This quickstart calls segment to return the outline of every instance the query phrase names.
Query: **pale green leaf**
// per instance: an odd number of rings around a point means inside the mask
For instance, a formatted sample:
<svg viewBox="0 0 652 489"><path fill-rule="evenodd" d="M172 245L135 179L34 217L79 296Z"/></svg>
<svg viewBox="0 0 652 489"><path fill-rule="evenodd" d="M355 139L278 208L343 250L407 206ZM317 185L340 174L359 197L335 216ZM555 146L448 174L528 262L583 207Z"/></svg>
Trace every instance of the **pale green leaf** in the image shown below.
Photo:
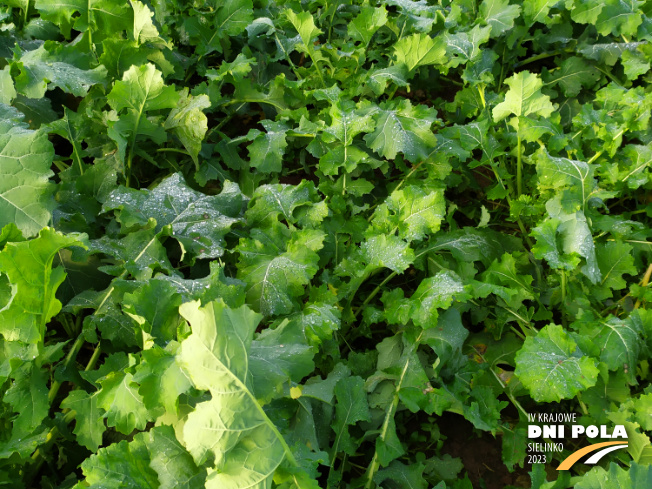
<svg viewBox="0 0 652 489"><path fill-rule="evenodd" d="M0 271L7 276L12 287L12 296L11 303L0 311L0 331L7 341L19 341L33 345L43 344L46 326L51 318L61 310L61 302L55 298L56 290L66 277L62 267L52 268L53 261L60 249L74 245L83 246L76 237L67 236L45 227L40 233L38 238L29 241L8 243L0 253Z"/></svg>
<svg viewBox="0 0 652 489"><path fill-rule="evenodd" d="M445 56L446 52L445 45L441 37L435 39L424 33L404 37L397 42L394 46L394 52L397 63L406 65L409 71L411 71L420 66L439 64L444 64L446 60Z"/></svg>
<svg viewBox="0 0 652 489"><path fill-rule="evenodd" d="M513 27L515 18L518 18L522 8L518 5L510 5L508 0L484 0L481 4L479 10L479 15L485 23L491 27L491 37L498 37Z"/></svg>
<svg viewBox="0 0 652 489"><path fill-rule="evenodd" d="M201 150L203 140L207 130L207 118L203 111L211 106L208 95L202 94L195 96L187 94L189 90L185 89L180 92L180 99L177 106L171 110L169 115L165 123L165 129L173 132L180 140L193 159L196 165L198 164L198 155Z"/></svg>
<svg viewBox="0 0 652 489"><path fill-rule="evenodd" d="M215 301L200 309L198 302L185 303L180 309L181 314L189 321L193 333L182 342L179 360L196 388L210 391L212 399L199 403L189 415L184 427L184 444L193 457L196 463L201 464L210 456L214 458L214 465L217 470L210 472L206 487L226 487L233 488L268 487L275 470L286 455L287 446L276 428L262 409L252 391L248 359L252 337L261 317L246 306L234 310L229 308L222 302Z"/></svg>
<svg viewBox="0 0 652 489"><path fill-rule="evenodd" d="M12 222L27 236L34 236L49 222L54 205L52 197L53 186L48 180L53 174L50 168L54 155L54 150L45 132L28 130L25 125L2 118L0 119L0 228Z"/></svg>
<svg viewBox="0 0 652 489"><path fill-rule="evenodd" d="M541 93L541 89L543 84L538 76L527 71L522 71L506 79L505 83L509 85L510 89L505 96L505 100L496 106L493 110L493 118L496 123L511 115L521 116L536 115L547 117L551 115L554 109L549 97Z"/></svg>
<svg viewBox="0 0 652 489"><path fill-rule="evenodd" d="M385 6L375 7L366 5L361 8L360 13L348 24L348 35L355 41L361 42L366 46L368 46L373 36L378 29L386 24L388 18Z"/></svg>

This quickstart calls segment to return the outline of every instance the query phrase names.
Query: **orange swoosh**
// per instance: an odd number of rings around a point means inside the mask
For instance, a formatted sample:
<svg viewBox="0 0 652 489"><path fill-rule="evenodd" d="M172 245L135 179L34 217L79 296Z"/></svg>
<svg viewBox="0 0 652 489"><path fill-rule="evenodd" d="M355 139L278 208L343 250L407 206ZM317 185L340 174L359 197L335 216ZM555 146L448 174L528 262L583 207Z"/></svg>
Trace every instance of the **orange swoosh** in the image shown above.
<svg viewBox="0 0 652 489"><path fill-rule="evenodd" d="M611 442L604 442L590 445L579 450L573 453L562 462L556 470L568 470L581 458L585 455L601 448L613 445L622 444L626 444L626 441L615 441Z"/></svg>

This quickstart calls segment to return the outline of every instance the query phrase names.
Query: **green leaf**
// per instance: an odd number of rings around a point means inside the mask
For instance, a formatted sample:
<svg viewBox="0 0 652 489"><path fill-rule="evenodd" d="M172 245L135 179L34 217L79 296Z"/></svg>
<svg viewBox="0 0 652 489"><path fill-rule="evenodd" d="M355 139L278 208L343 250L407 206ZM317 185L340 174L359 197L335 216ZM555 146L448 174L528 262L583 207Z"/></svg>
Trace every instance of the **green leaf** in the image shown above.
<svg viewBox="0 0 652 489"><path fill-rule="evenodd" d="M455 308L450 308L437 318L433 319L433 323L425 326L428 330L424 332L423 342L431 347L438 357L438 372L447 365L454 368L463 362L462 348L469 335L468 331L464 326L459 311ZM450 274L450 272L440 272L440 274Z"/></svg>
<svg viewBox="0 0 652 489"><path fill-rule="evenodd" d="M373 480L380 486L390 489L408 488L413 489L425 489L429 486L423 474L425 466L421 463L411 463L407 465L399 461L393 461L388 467L378 471ZM438 485L433 489L445 489L445 482L442 488Z"/></svg>
<svg viewBox="0 0 652 489"><path fill-rule="evenodd" d="M292 24L298 33L303 44L303 49L312 57L315 52L313 42L313 38L318 36L323 32L318 28L316 26L312 14L307 11L303 11L297 15L293 10L285 9L285 15Z"/></svg>
<svg viewBox="0 0 652 489"><path fill-rule="evenodd" d="M399 152L403 153L406 159L413 163L427 158L438 143L430 128L437 119L435 110L422 105L412 106L409 100L403 99L398 104L394 102L383 102L375 113L376 128L374 132L364 137L368 147L384 157L390 159L395 159Z"/></svg>
<svg viewBox="0 0 652 489"><path fill-rule="evenodd" d="M633 248L626 243L616 242L612 241L607 243L596 245L597 260L602 276L600 287L606 289L607 294L605 298L612 295L608 290L622 290L628 285L623 277L624 273L636 277L637 269L634 265L634 258L632 254Z"/></svg>
<svg viewBox="0 0 652 489"><path fill-rule="evenodd" d="M636 189L646 184L650 179L652 175L652 171L649 170L652 165L652 144L646 145L627 145L623 150L623 155L627 157L628 163L624 170L618 172L618 178L619 180L627 183L628 188L632 189Z"/></svg>
<svg viewBox="0 0 652 489"><path fill-rule="evenodd" d="M198 403L194 411L190 413L184 426L184 444L197 464L202 464L209 456L214 457L215 471L209 474L206 488L228 487L241 488L269 484L276 468L287 455L292 457L285 442L258 402L252 391L248 359L253 333L262 317L245 306L234 310L227 307L223 302L215 301L200 309L198 302L185 303L180 309L181 315L191 323L192 334L182 342L179 360L196 388L210 391L213 399Z"/></svg>
<svg viewBox="0 0 652 489"><path fill-rule="evenodd" d="M313 361L314 351L308 344L299 326L295 323L284 322L273 330L265 330L251 344L249 363L253 378L253 390L258 400L269 400L282 393L282 385L294 382L298 383L305 377L312 373L315 367Z"/></svg>
<svg viewBox="0 0 652 489"><path fill-rule="evenodd" d="M387 82L392 82L398 87L404 87L408 86L408 71L407 66L403 64L393 65L386 68L376 68L367 72L366 82L374 94L378 96L382 95L385 91L387 87Z"/></svg>
<svg viewBox="0 0 652 489"><path fill-rule="evenodd" d="M178 397L192 387L189 380L176 360L176 355L179 345L172 341L165 349L156 346L142 352L142 360L136 368L133 380L140 385L138 392L142 397L146 407L152 414L162 408L170 415L176 415L178 410Z"/></svg>
<svg viewBox="0 0 652 489"><path fill-rule="evenodd" d="M461 64L466 64L477 59L481 54L480 45L488 42L490 37L491 27L481 27L477 24L471 31L452 34L446 36L446 50L449 57L448 65L453 68Z"/></svg>
<svg viewBox="0 0 652 489"><path fill-rule="evenodd" d="M602 278L596 257L594 241L585 215L580 211L573 214L557 213L552 213L552 218L559 221L559 226L557 229L561 239L562 251L567 254L577 254L585 259L585 265L581 267L581 271L594 285L599 283Z"/></svg>
<svg viewBox="0 0 652 489"><path fill-rule="evenodd" d="M222 53L222 44L231 36L235 36L243 32L253 19L253 0L226 0L217 5L217 9L206 14L189 17L184 20L184 29L197 47L197 54L205 56L215 51Z"/></svg>
<svg viewBox="0 0 652 489"><path fill-rule="evenodd" d="M556 0L524 0L524 15L530 25L536 22L540 22L546 24L550 23L549 10L559 2Z"/></svg>
<svg viewBox="0 0 652 489"><path fill-rule="evenodd" d="M74 237L65 236L49 228L44 228L39 234L38 238L29 241L8 243L0 253L0 271L7 276L12 287L12 302L0 311L0 331L6 341L19 341L33 345L43 344L46 326L52 317L60 312L62 304L55 297L56 290L66 277L62 267L52 269L53 261L60 249L70 246L84 246Z"/></svg>
<svg viewBox="0 0 652 489"><path fill-rule="evenodd" d="M24 124L14 122L0 117L0 185L0 228L12 222L27 236L34 236L49 222L54 205L52 197L53 187L48 180L53 174L50 169L55 151L45 132L28 130Z"/></svg>
<svg viewBox="0 0 652 489"><path fill-rule="evenodd" d="M120 32L129 28L131 21L130 11L125 3L108 0L37 0L35 6L43 19L49 20L60 27L62 32L66 38L70 37L71 28L81 32L92 31L101 38L109 36L111 33Z"/></svg>
<svg viewBox="0 0 652 489"><path fill-rule="evenodd" d="M196 96L189 95L187 89L180 91L180 99L177 106L171 110L169 115L165 123L165 130L171 130L177 136L183 145L190 154L197 166L198 164L198 155L201 149L203 140L207 130L207 118L202 110L209 108L211 104L207 95L203 94Z"/></svg>
<svg viewBox="0 0 652 489"><path fill-rule="evenodd" d="M354 455L356 450L356 446L349 433L349 427L360 421L369 421L371 416L369 410L364 388L364 380L357 376L352 376L341 379L335 386L334 393L337 401L335 405L335 416L333 420L332 427L336 435L332 447L332 454L331 459L335 460L336 455L341 452Z"/></svg>
<svg viewBox="0 0 652 489"><path fill-rule="evenodd" d="M414 260L414 253L406 242L395 236L383 235L374 236L363 242L361 246L362 256L367 264L367 269L375 269L385 267L390 269L397 273L401 273L407 269Z"/></svg>
<svg viewBox="0 0 652 489"><path fill-rule="evenodd" d="M445 45L441 37L434 38L424 33L403 37L394 46L394 53L397 63L407 65L408 71L412 72L417 67L436 64L444 64L446 60L445 56L446 52Z"/></svg>
<svg viewBox="0 0 652 489"><path fill-rule="evenodd" d="M599 33L604 36L611 34L618 36L623 35L628 36L632 36L636 35L638 26L642 23L643 15L639 8L643 6L644 2L637 0L626 2L618 0L606 0L595 25Z"/></svg>
<svg viewBox="0 0 652 489"><path fill-rule="evenodd" d="M9 105L16 96L17 95L12 78L10 72L9 66L5 66L0 72L0 103Z"/></svg>
<svg viewBox="0 0 652 489"><path fill-rule="evenodd" d="M615 371L623 369L628 382L632 385L637 384L635 370L629 366L638 365L639 357L641 352L643 332L637 322L630 320L623 320L612 316L604 319L598 319L594 321L579 322L579 332L585 341L590 341L595 350L597 357L606 364L609 370Z"/></svg>
<svg viewBox="0 0 652 489"><path fill-rule="evenodd" d="M513 27L514 23L514 19L518 18L522 8L518 5L510 5L508 0L484 0L481 4L479 10L479 16L487 25L491 26L491 38L498 37Z"/></svg>
<svg viewBox="0 0 652 489"><path fill-rule="evenodd" d="M183 253L189 253L192 259L199 258L213 258L221 256L225 250L224 238L234 224L241 222L240 216L244 199L237 185L227 181L220 194L211 196L203 194L189 187L180 173L176 173L166 178L152 190L145 189L139 190L120 187L111 192L104 203L103 212L114 210L125 231L138 226L146 226L150 217L156 220L155 232L160 232L164 227L169 226L173 237L181 244Z"/></svg>
<svg viewBox="0 0 652 489"><path fill-rule="evenodd" d="M66 51L61 47L49 42L36 49L22 54L18 60L13 63L16 68L20 70L20 74L15 78L16 91L30 98L38 99L44 97L47 90L59 88L65 92L78 96L85 96L92 85L103 84L106 80L107 69L100 65L90 70L90 59Z"/></svg>
<svg viewBox="0 0 652 489"><path fill-rule="evenodd" d="M543 84L538 76L527 71L522 71L506 79L505 83L509 85L510 89L505 96L505 100L493 108L493 118L496 123L511 115L519 116L540 115L544 117L549 117L552 113L554 109L549 97L541 93L541 89Z"/></svg>
<svg viewBox="0 0 652 489"><path fill-rule="evenodd" d="M591 24L595 25L600 14L604 6L605 2L601 0L572 0L566 2L567 8L572 6L571 13L571 18L576 22L583 24Z"/></svg>
<svg viewBox="0 0 652 489"><path fill-rule="evenodd" d="M438 313L436 309L448 309L454 300L463 301L470 298L471 296L458 276L451 272L447 271L442 271L431 277L424 279L411 297L410 302L412 303L410 316L414 323L425 329L434 328L437 324Z"/></svg>
<svg viewBox="0 0 652 489"><path fill-rule="evenodd" d="M293 310L296 298L303 294L304 288L317 271L318 256L316 252L322 248L325 235L320 231L306 230L296 231L292 234L280 223L263 230L254 228L250 234L250 238L242 238L237 248L240 255L238 266L238 278L247 283L247 301L264 315L288 314Z"/></svg>
<svg viewBox="0 0 652 489"><path fill-rule="evenodd" d="M123 311L139 323L143 331L151 335L156 343L160 345L166 345L170 340L175 339L178 322L178 308L182 302L181 296L170 282L158 280L151 281L133 293L127 293L123 296L122 305Z"/></svg>
<svg viewBox="0 0 652 489"><path fill-rule="evenodd" d="M143 439L136 436L132 442L122 441L101 449L93 456L84 460L81 466L83 473L86 478L85 482L90 485L90 488L97 489L103 488L108 489L129 489L154 488L159 487L159 481L156 473L150 466L150 458L147 447Z"/></svg>
<svg viewBox="0 0 652 489"><path fill-rule="evenodd" d="M150 41L157 41L161 40L157 29L152 22L153 12L144 4L138 0L129 0L133 10L134 23L133 24L133 39L140 44Z"/></svg>
<svg viewBox="0 0 652 489"><path fill-rule="evenodd" d="M250 130L246 137L253 142L248 147L251 166L264 173L269 173L280 172L283 168L282 163L283 157L288 144L286 140L286 134L289 128L285 123L265 120L261 122L266 131L265 133L259 131L255 129Z"/></svg>
<svg viewBox="0 0 652 489"><path fill-rule="evenodd" d="M388 17L386 8L382 5L380 7L362 6L360 12L349 24L347 28L348 35L355 41L361 42L366 46L368 46L373 36L379 28L385 25Z"/></svg>
<svg viewBox="0 0 652 489"><path fill-rule="evenodd" d="M20 439L29 435L39 426L48 413L49 408L48 393L44 372L34 363L25 363L18 369L14 369L11 375L13 379L2 400L11 406L14 412L19 413L13 418L11 429L12 439Z"/></svg>
<svg viewBox="0 0 652 489"><path fill-rule="evenodd" d="M538 226L532 230L531 235L535 237L536 243L532 248L532 252L534 256L540 259L545 258L550 266L556 269L574 270L579 264L580 260L577 256L569 255L565 255L563 250L559 248L562 244L558 238L558 231L560 223L559 219L546 219Z"/></svg>
<svg viewBox="0 0 652 489"><path fill-rule="evenodd" d="M61 403L61 408L75 411L75 428L73 432L76 436L78 443L87 448L93 452L97 452L100 445L102 445L102 438L106 428L104 420L104 410L98 406L98 398L97 393L90 394L82 390L73 390L68 395Z"/></svg>
<svg viewBox="0 0 652 489"><path fill-rule="evenodd" d="M522 349L516 354L516 367L515 374L527 389L534 400L538 402L558 402L562 399L572 398L578 393L594 385L597 381L598 371L594 360L584 355L575 342L560 326L552 324L543 328L533 337L528 335Z"/></svg>
<svg viewBox="0 0 652 489"><path fill-rule="evenodd" d="M170 426L163 425L155 427L148 432L137 436L143 437L151 457L150 466L158 475L158 479L160 483L159 489L203 489L205 482L207 470L198 468L190 455L180 443L176 437L174 429Z"/></svg>
<svg viewBox="0 0 652 489"><path fill-rule="evenodd" d="M151 417L138 391L138 387L133 380L133 374L122 371L111 372L99 382L102 388L97 394L97 405L106 411L107 426L114 427L120 432L126 435L131 434L134 429L143 430Z"/></svg>
<svg viewBox="0 0 652 489"><path fill-rule="evenodd" d="M161 144L165 139L165 134L162 128L146 117L146 112L170 108L176 108L180 96L175 91L174 87L165 85L160 71L155 68L153 64L149 63L140 67L132 66L125 73L121 81L116 81L111 91L107 96L107 100L112 109L119 113L119 118L111 123L108 134L118 145L119 153L123 160L128 142L133 147L134 143L139 136L146 136Z"/></svg>
<svg viewBox="0 0 652 489"><path fill-rule="evenodd" d="M399 236L409 241L422 239L426 234L435 233L440 229L441 221L445 213L445 204L443 191L433 191L429 193L416 186L410 185L404 189L396 190L391 194L387 202L389 209L395 212L398 219Z"/></svg>
<svg viewBox="0 0 652 489"><path fill-rule="evenodd" d="M546 82L552 84L559 84L567 97L574 97L579 94L582 88L590 89L597 83L600 77L599 71L581 58L577 57L569 57L560 64L559 69L555 70L555 74L546 78Z"/></svg>

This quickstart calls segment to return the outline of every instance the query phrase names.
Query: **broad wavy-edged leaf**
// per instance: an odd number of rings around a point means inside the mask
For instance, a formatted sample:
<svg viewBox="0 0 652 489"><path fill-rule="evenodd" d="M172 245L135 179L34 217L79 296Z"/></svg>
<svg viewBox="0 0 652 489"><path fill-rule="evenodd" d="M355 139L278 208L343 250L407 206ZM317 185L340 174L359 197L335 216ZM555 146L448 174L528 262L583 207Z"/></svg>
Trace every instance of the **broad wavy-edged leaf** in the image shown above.
<svg viewBox="0 0 652 489"><path fill-rule="evenodd" d="M31 434L41 423L48 413L49 408L48 391L46 384L47 378L44 371L34 362L26 362L19 368L14 369L11 375L12 379L11 386L4 392L3 402L11 406L17 415L12 419L11 436L12 440L18 440Z"/></svg>
<svg viewBox="0 0 652 489"><path fill-rule="evenodd" d="M85 460L81 465L86 483L95 489L142 489L147 488L170 489L201 489L205 487L206 469L199 469L190 455L176 438L174 429L170 426L162 425L153 428L147 432L137 434L131 442L124 440L101 449L94 455Z"/></svg>
<svg viewBox="0 0 652 489"><path fill-rule="evenodd" d="M643 21L644 13L640 10L646 3L640 0L630 0L626 1L618 0L606 0L595 25L596 29L601 35L606 36L612 34L615 36L633 36L637 34L637 30Z"/></svg>
<svg viewBox="0 0 652 489"><path fill-rule="evenodd" d="M152 420L141 396L138 392L138 386L133 380L133 374L123 371L115 371L110 373L99 381L101 388L97 395L97 405L106 411L107 426L114 427L123 434L128 435L135 429L141 430L145 429L147 422Z"/></svg>
<svg viewBox="0 0 652 489"><path fill-rule="evenodd" d="M530 25L536 22L540 22L546 24L550 23L549 10L555 5L559 3L557 0L525 0L523 3L523 14L527 21Z"/></svg>
<svg viewBox="0 0 652 489"><path fill-rule="evenodd" d="M157 474L150 466L150 458L147 446L141 436L137 436L132 442L123 441L112 444L105 448L101 448L95 455L88 458L81 464L86 483L93 489L125 489L158 488L159 484Z"/></svg>
<svg viewBox="0 0 652 489"><path fill-rule="evenodd" d="M550 116L554 109L549 96L543 94L541 90L543 83L537 75L527 71L522 71L504 80L510 86L510 90L506 93L504 101L494 107L493 112L493 118L496 123L511 115L519 116L538 115L545 117Z"/></svg>
<svg viewBox="0 0 652 489"><path fill-rule="evenodd" d="M129 10L126 2L116 2L112 0L36 0L35 7L40 13L41 17L54 23L60 27L63 34L68 38L73 27L78 31L83 32L90 30L94 32L95 38L99 40L111 33L126 30L130 30L132 26L130 21Z"/></svg>
<svg viewBox="0 0 652 489"><path fill-rule="evenodd" d="M349 433L349 427L360 421L369 421L371 416L366 395L364 395L364 381L361 377L355 376L351 376L339 380L336 384L333 392L337 401L335 405L335 415L332 424L332 428L336 435L332 447L332 461L340 451L351 455L355 454L356 446Z"/></svg>
<svg viewBox="0 0 652 489"><path fill-rule="evenodd" d="M146 112L176 107L180 97L173 86L166 86L163 80L162 74L151 62L145 65L139 66L132 65L124 74L122 79L114 83L113 88L106 97L111 108L118 114L117 118L110 120L108 134L117 143L120 156L124 160L127 144L133 145L139 136L145 136L159 143L165 142L166 136L164 128L148 118Z"/></svg>
<svg viewBox="0 0 652 489"><path fill-rule="evenodd" d="M0 331L6 341L19 341L33 345L43 343L47 322L61 310L62 304L55 296L56 290L66 277L62 267L52 268L53 261L60 249L70 246L84 246L76 237L63 235L49 228L44 228L39 234L38 238L29 241L8 243L0 253L0 272L7 276L12 287L11 302L0 311Z"/></svg>
<svg viewBox="0 0 652 489"><path fill-rule="evenodd" d="M630 367L638 364L640 354L644 343L642 330L639 323L628 318L622 319L611 316L603 319L601 318L590 321L580 322L580 333L585 341L590 341L595 349L595 356L605 363L610 370L615 371L623 369L628 382L632 385L636 385L636 370Z"/></svg>
<svg viewBox="0 0 652 489"><path fill-rule="evenodd" d="M437 232L440 228L441 221L445 213L445 202L442 190L427 192L416 186L410 185L403 189L395 190L388 199L388 208L395 212L398 219L398 235L408 240L422 239L425 235Z"/></svg>
<svg viewBox="0 0 652 489"><path fill-rule="evenodd" d="M539 177L538 185L541 190L550 189L559 190L568 189L564 200L568 201L570 195L576 198L578 207L572 210L583 209L596 186L593 176L594 171L592 166L582 161L572 160L567 158L550 156L546 151L540 151L537 160L537 173Z"/></svg>
<svg viewBox="0 0 652 489"><path fill-rule="evenodd" d="M243 238L237 248L240 255L238 266L238 278L247 283L247 301L264 315L288 314L293 310L296 298L304 293L304 288L317 271L318 256L316 252L323 248L324 232L315 230L303 230L292 233L282 224L276 223L265 229L252 229L249 238Z"/></svg>
<svg viewBox="0 0 652 489"><path fill-rule="evenodd" d="M652 165L652 143L645 145L628 145L623 150L623 154L628 158L628 163L623 170L619 172L618 177L620 181L625 182L630 189L636 189L644 185L651 180L652 176L650 169Z"/></svg>
<svg viewBox="0 0 652 489"><path fill-rule="evenodd" d="M536 336L528 336L521 350L515 356L516 367L515 374L536 402L558 402L563 399L569 399L595 384L599 373L595 360L585 355L579 348L576 342L558 325L551 324L540 330Z"/></svg>
<svg viewBox="0 0 652 489"><path fill-rule="evenodd" d="M394 159L399 152L403 153L406 159L413 163L427 158L437 144L437 140L430 127L437 119L435 110L423 105L412 106L409 100L403 99L398 103L391 101L382 103L375 113L376 127L374 132L364 137L368 147L388 159Z"/></svg>
<svg viewBox="0 0 652 489"><path fill-rule="evenodd" d="M54 155L54 150L45 132L29 130L26 125L18 121L0 116L0 228L13 222L26 236L34 236L49 222L55 203L52 197L54 187L48 180L53 174L50 168Z"/></svg>
<svg viewBox="0 0 652 489"><path fill-rule="evenodd" d="M17 94L15 90L13 81L10 72L10 66L5 66L0 72L0 103L9 105L16 96Z"/></svg>
<svg viewBox="0 0 652 489"><path fill-rule="evenodd" d="M188 89L184 89L180 94L180 100L177 106L171 110L169 115L165 123L165 129L173 131L180 140L193 159L196 165L198 165L198 155L201 149L203 140L207 130L207 118L203 111L211 106L208 95L202 94L195 96L188 94Z"/></svg>
<svg viewBox="0 0 652 489"><path fill-rule="evenodd" d="M157 346L142 352L142 361L137 365L133 380L140 385L138 392L150 412L157 413L163 410L169 414L176 415L178 408L178 398L191 387L190 381L179 365L176 359L176 354L179 348L179 344L175 342L170 342L165 349Z"/></svg>
<svg viewBox="0 0 652 489"><path fill-rule="evenodd" d="M359 13L349 24L347 28L348 34L353 40L361 42L366 46L368 46L373 36L378 29L386 24L388 18L385 6L375 7L367 5L361 8Z"/></svg>
<svg viewBox="0 0 652 489"><path fill-rule="evenodd" d="M411 311L411 319L418 325L425 329L437 327L438 309L446 309L451 306L454 300L463 301L471 297L467 289L458 276L451 272L447 271L442 271L431 277L424 279L412 296L410 300L412 304Z"/></svg>
<svg viewBox="0 0 652 489"><path fill-rule="evenodd" d="M228 308L222 301L214 301L201 308L197 301L181 305L180 313L191 324L192 334L182 342L179 361L196 388L210 391L212 398L208 401L200 402L189 415L183 429L185 446L199 465L203 463L211 457L216 469L209 474L206 485L208 489L227 488L268 488L276 468L287 455L293 461L293 456L282 437L259 403L252 389L249 365L249 352L254 332L262 317L245 306L235 309Z"/></svg>
<svg viewBox="0 0 652 489"><path fill-rule="evenodd" d="M261 122L266 132L262 132L256 129L251 129L246 137L253 142L248 147L251 166L264 173L269 173L280 172L283 168L282 163L284 154L288 144L286 140L286 134L289 128L285 123L266 120Z"/></svg>
<svg viewBox="0 0 652 489"><path fill-rule="evenodd" d="M407 269L410 264L414 261L414 252L405 241L396 236L381 234L372 237L362 243L361 248L362 256L367 265L366 270L373 270L378 268L385 267L390 269L397 273L401 273Z"/></svg>
<svg viewBox="0 0 652 489"><path fill-rule="evenodd" d="M440 36L434 39L427 34L423 33L404 37L394 45L394 54L398 63L406 65L409 72L420 66L439 64L444 64L446 51L445 44Z"/></svg>
<svg viewBox="0 0 652 489"><path fill-rule="evenodd" d="M97 392L90 394L83 390L73 390L68 395L61 403L61 408L75 411L75 428L73 432L76 436L78 443L96 453L102 442L103 434L106 430L104 419L104 411L98 404Z"/></svg>
<svg viewBox="0 0 652 489"><path fill-rule="evenodd" d="M234 36L242 32L249 26L253 19L253 0L226 0L215 5L216 9L212 8L210 12L204 13L193 16L187 16L184 21L184 30L197 48L197 54L205 56L215 51L222 53L222 43L230 36Z"/></svg>
<svg viewBox="0 0 652 489"><path fill-rule="evenodd" d="M37 99L44 97L47 90L58 88L68 93L81 97L85 96L93 85L105 83L107 71L103 65L92 68L90 58L78 55L77 53L67 52L57 44L49 42L33 50L20 55L19 61L12 64L21 72L15 79L16 91L30 98Z"/></svg>
<svg viewBox="0 0 652 489"><path fill-rule="evenodd" d="M103 211L115 210L119 221L125 230L147 225L149 217L156 220L156 233L166 226L171 226L172 235L192 258L215 258L223 255L225 248L224 238L233 225L241 221L239 217L244 203L244 198L236 184L227 181L219 195L206 195L189 187L181 175L177 173L166 178L152 190L144 189L139 190L122 187L117 188L109 195L104 204Z"/></svg>
<svg viewBox="0 0 652 489"><path fill-rule="evenodd" d="M508 30L512 28L514 24L514 19L518 18L522 8L518 5L510 5L508 0L484 0L481 4L479 10L479 16L487 25L491 26L491 38L498 37Z"/></svg>
<svg viewBox="0 0 652 489"><path fill-rule="evenodd" d="M568 97L574 97L584 88L590 89L596 84L600 77L599 71L581 58L572 56L566 59L560 64L559 69L555 70L554 75L545 78L547 83L560 85L564 93Z"/></svg>
<svg viewBox="0 0 652 489"><path fill-rule="evenodd" d="M448 65L454 68L461 64L466 64L477 59L481 54L480 45L489 42L491 27L481 27L477 24L473 29L467 32L462 32L446 36L446 50L449 57L448 61Z"/></svg>

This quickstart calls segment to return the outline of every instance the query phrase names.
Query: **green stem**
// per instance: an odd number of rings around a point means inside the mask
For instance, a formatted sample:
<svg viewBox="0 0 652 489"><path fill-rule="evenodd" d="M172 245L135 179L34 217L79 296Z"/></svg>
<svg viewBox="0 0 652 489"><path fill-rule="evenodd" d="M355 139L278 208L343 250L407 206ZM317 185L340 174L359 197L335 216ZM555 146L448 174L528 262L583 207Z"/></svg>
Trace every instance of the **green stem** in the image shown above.
<svg viewBox="0 0 652 489"><path fill-rule="evenodd" d="M75 341L65 360L63 364L64 369L68 367L70 363L74 361L85 341L83 335L84 334L80 334ZM48 400L50 404L53 402L56 397L61 386L61 383L55 380L52 384L49 391L48 396Z"/></svg>
<svg viewBox="0 0 652 489"><path fill-rule="evenodd" d="M187 156L191 156L187 151L175 148L159 148L155 151L160 152L173 152L182 154Z"/></svg>
<svg viewBox="0 0 652 489"><path fill-rule="evenodd" d="M573 52L573 49L567 48L568 49L559 50L546 53L543 53L533 56L515 64L514 67L516 68L521 67L534 62L561 54Z"/></svg>
<svg viewBox="0 0 652 489"><path fill-rule="evenodd" d="M101 353L101 343L98 342L90 359L84 370L89 371L93 369Z"/></svg>
<svg viewBox="0 0 652 489"><path fill-rule="evenodd" d="M520 131L518 131L517 136L517 197L520 197L522 193L522 153L521 155L522 145Z"/></svg>
<svg viewBox="0 0 652 489"><path fill-rule="evenodd" d="M565 323L565 316L564 311L565 311L566 289L567 285L566 283L567 279L566 275L566 271L562 269L561 271L560 269L561 283L561 304L562 320L562 324Z"/></svg>
<svg viewBox="0 0 652 489"><path fill-rule="evenodd" d="M382 441L385 441L390 421L393 417L399 402L399 394L410 363L411 354L408 356L397 384L395 390L392 403L386 413L379 437ZM366 479L365 489L370 489L373 482L373 478L375 473L379 467L378 454L377 449L368 468ZM416 351L423 333L422 332L411 347L412 352Z"/></svg>
<svg viewBox="0 0 652 489"><path fill-rule="evenodd" d="M357 309L353 314L353 320L357 316L368 303L380 292L385 285L397 275L397 272L393 272L385 278L367 297L363 302L361 306L357 308Z"/></svg>

